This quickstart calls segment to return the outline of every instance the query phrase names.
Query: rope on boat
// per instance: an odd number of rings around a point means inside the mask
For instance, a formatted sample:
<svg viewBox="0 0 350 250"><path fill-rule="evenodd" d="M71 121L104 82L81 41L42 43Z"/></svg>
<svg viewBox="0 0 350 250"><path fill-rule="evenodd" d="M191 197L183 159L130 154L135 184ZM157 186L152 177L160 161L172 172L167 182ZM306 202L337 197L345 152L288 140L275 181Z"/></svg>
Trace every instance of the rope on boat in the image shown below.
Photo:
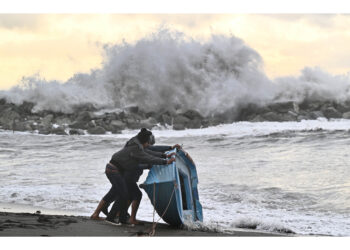
<svg viewBox="0 0 350 250"><path fill-rule="evenodd" d="M166 208L163 213L157 221L155 223L155 209L156 205L155 194L155 183L153 183L153 204L154 208L153 213L153 219L152 226L148 235L150 236L154 236L156 227L161 218L162 220L163 218L163 217L167 211L169 207L173 196L177 187L177 185L174 181L174 187L171 196L167 205Z"/></svg>

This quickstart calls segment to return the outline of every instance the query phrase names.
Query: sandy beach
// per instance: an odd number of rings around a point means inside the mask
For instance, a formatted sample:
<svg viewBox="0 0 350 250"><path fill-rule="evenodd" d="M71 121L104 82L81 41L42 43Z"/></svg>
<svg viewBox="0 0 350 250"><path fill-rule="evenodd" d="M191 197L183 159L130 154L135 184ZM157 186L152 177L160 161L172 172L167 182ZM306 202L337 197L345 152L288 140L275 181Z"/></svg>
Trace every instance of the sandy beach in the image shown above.
<svg viewBox="0 0 350 250"><path fill-rule="evenodd" d="M152 222L144 222L144 225L130 226L118 226L110 224L104 221L95 221L85 216L48 215L36 213L20 213L0 212L0 236L10 237L13 236L69 236L119 236L123 237L136 236L148 236L147 234L150 230L152 226ZM261 236L265 237L274 236L288 236L290 235L268 233L251 230L240 230L238 229L231 234L214 232L194 231L187 231L189 230L175 228L163 223L158 223L155 232L155 236L168 236L183 237L187 236L194 237L201 236L207 237L248 236L252 237Z"/></svg>

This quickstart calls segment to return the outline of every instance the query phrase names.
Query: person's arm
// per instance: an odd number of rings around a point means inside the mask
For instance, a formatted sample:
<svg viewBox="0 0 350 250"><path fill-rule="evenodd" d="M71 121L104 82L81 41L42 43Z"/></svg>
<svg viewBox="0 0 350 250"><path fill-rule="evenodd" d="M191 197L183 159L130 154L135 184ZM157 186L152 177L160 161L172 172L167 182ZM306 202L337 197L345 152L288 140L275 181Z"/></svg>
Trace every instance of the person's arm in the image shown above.
<svg viewBox="0 0 350 250"><path fill-rule="evenodd" d="M151 169L152 167L152 165L148 164L139 164L138 167L143 170L146 169Z"/></svg>
<svg viewBox="0 0 350 250"><path fill-rule="evenodd" d="M175 160L174 158L169 159L165 159L153 156L149 154L148 154L142 150L136 150L138 151L131 152L130 155L132 157L142 164L161 165L165 165L169 164Z"/></svg>
<svg viewBox="0 0 350 250"><path fill-rule="evenodd" d="M172 149L172 147L170 146L157 145L155 146L151 145L153 146L148 146L147 149L158 152L162 152L163 153Z"/></svg>
<svg viewBox="0 0 350 250"><path fill-rule="evenodd" d="M151 149L149 149L149 147L145 148L144 150L146 153L156 157L162 158L166 158L166 156L163 152L159 151L155 151Z"/></svg>

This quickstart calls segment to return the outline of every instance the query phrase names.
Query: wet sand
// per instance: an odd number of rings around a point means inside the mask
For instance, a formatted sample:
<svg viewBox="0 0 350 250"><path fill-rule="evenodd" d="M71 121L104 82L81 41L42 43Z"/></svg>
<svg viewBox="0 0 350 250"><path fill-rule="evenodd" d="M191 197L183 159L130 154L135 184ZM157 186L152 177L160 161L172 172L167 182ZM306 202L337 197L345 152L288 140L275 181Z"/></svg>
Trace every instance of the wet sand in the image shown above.
<svg viewBox="0 0 350 250"><path fill-rule="evenodd" d="M144 222L144 225L128 226L118 226L110 224L104 221L98 221L92 220L88 217L84 216L48 215L36 213L20 213L0 212L0 236L71 236L120 236L124 237L133 236L149 236L148 234L151 230L152 226L152 222ZM201 236L207 237L248 236L252 237L259 236L290 236L283 234L268 233L251 230L240 230L238 229L231 234L214 232L198 231L191 231L183 229L175 228L163 223L158 223L156 227L155 234L154 236L190 236L194 237Z"/></svg>

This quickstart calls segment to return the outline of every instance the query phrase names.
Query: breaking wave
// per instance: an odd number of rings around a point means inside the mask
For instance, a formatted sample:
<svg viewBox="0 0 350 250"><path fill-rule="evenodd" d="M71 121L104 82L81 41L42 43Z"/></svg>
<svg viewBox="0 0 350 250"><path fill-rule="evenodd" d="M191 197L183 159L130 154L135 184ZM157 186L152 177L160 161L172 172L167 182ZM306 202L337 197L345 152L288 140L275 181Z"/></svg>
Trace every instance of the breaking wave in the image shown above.
<svg viewBox="0 0 350 250"><path fill-rule="evenodd" d="M20 104L25 101L29 101L35 104L33 111L48 110L67 113L74 112L75 107L83 105L91 105L97 109L116 108L122 108L133 105L137 105L146 111L182 110L195 109L205 116L229 111L235 113L248 104L262 105L282 101L293 101L297 102L330 100L341 102L349 101L350 93L350 75L331 75L318 68L305 68L298 77L285 77L272 80L267 77L263 70L263 61L258 52L249 47L240 39L234 36L213 35L206 41L198 41L179 32L166 29L161 29L156 32L133 43L126 43L104 46L104 58L101 69L93 69L87 74L77 73L66 82L48 81L38 76L24 77L21 84L7 91L0 91L0 98L5 98L9 102Z"/></svg>

